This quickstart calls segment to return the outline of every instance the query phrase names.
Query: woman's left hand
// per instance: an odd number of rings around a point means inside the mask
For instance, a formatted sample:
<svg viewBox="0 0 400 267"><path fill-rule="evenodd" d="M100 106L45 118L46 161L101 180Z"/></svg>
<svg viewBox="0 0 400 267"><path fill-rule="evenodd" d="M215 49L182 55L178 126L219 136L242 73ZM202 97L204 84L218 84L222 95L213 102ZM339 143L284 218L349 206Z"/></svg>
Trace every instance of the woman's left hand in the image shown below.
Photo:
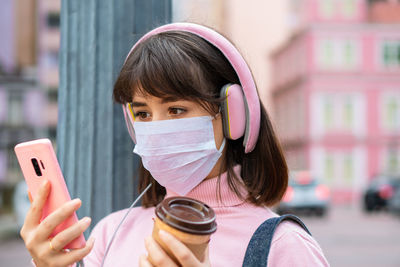
<svg viewBox="0 0 400 267"><path fill-rule="evenodd" d="M211 266L209 260L209 250L208 245L205 252L204 262L200 262L192 252L181 242L172 235L167 232L160 230L159 235L160 239L166 244L173 253L176 258L179 262L181 266L186 267L206 267ZM145 239L145 243L146 249L148 253L148 256L144 255L141 255L139 262L140 267L149 267L154 266L167 267L178 266L151 236ZM152 258L150 263L149 258Z"/></svg>

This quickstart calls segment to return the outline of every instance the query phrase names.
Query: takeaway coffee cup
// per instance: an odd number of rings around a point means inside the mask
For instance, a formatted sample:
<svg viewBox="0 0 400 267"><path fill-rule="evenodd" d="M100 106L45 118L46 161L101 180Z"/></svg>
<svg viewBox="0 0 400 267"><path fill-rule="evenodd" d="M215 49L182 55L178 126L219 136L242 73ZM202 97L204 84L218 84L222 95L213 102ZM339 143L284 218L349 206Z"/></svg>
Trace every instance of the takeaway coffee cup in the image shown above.
<svg viewBox="0 0 400 267"><path fill-rule="evenodd" d="M178 263L172 252L168 248L160 239L158 234L160 229L166 231L173 235L179 240L187 246L200 261L204 261L205 251L209 242L211 234L217 230L216 217L213 209L208 206L204 203L197 200L185 197L170 197L172 198L167 198L157 205L155 212L154 226L152 236L176 263Z"/></svg>

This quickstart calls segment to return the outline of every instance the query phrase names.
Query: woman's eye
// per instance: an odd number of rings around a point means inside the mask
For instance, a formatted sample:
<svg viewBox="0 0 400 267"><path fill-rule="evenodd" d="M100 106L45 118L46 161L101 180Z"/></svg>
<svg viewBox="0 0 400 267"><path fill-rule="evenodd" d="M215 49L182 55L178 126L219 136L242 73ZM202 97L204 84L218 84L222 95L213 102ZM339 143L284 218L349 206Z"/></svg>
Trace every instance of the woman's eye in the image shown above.
<svg viewBox="0 0 400 267"><path fill-rule="evenodd" d="M183 114L186 110L182 108L170 108L169 111L170 114L175 115L179 115Z"/></svg>
<svg viewBox="0 0 400 267"><path fill-rule="evenodd" d="M145 112L139 111L141 112L136 112L135 114L135 118L137 118L141 120L145 120L149 118L150 116L151 115L147 112Z"/></svg>

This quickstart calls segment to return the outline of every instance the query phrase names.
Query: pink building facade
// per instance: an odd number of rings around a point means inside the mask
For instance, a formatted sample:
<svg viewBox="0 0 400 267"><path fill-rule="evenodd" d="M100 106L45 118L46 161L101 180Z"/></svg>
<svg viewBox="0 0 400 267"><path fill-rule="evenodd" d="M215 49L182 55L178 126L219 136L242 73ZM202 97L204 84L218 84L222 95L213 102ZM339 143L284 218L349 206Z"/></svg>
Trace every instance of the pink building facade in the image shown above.
<svg viewBox="0 0 400 267"><path fill-rule="evenodd" d="M382 173L400 174L400 24L371 23L368 19L370 6L363 0L308 0L296 7L297 14L296 23L300 26L290 39L272 55L274 76L272 92L278 132L285 150L290 169L295 170L307 169L332 188L334 201L349 202L356 200L368 182L375 174Z"/></svg>

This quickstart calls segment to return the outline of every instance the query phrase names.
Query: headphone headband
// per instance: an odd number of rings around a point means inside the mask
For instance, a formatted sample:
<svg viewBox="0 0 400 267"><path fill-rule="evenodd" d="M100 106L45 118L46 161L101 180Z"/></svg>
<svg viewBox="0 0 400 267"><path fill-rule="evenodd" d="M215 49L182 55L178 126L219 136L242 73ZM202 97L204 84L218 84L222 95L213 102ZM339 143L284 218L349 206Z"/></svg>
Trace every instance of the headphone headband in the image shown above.
<svg viewBox="0 0 400 267"><path fill-rule="evenodd" d="M254 148L258 138L260 126L260 103L255 83L250 70L247 64L242 56L233 44L222 35L211 29L197 24L189 23L174 23L170 24L167 24L152 30L139 39L129 52L127 58L135 48L137 45L150 37L159 33L171 31L182 31L192 33L204 39L221 51L228 60L238 75L245 98L246 104L246 128L244 138L245 153L251 152Z"/></svg>

